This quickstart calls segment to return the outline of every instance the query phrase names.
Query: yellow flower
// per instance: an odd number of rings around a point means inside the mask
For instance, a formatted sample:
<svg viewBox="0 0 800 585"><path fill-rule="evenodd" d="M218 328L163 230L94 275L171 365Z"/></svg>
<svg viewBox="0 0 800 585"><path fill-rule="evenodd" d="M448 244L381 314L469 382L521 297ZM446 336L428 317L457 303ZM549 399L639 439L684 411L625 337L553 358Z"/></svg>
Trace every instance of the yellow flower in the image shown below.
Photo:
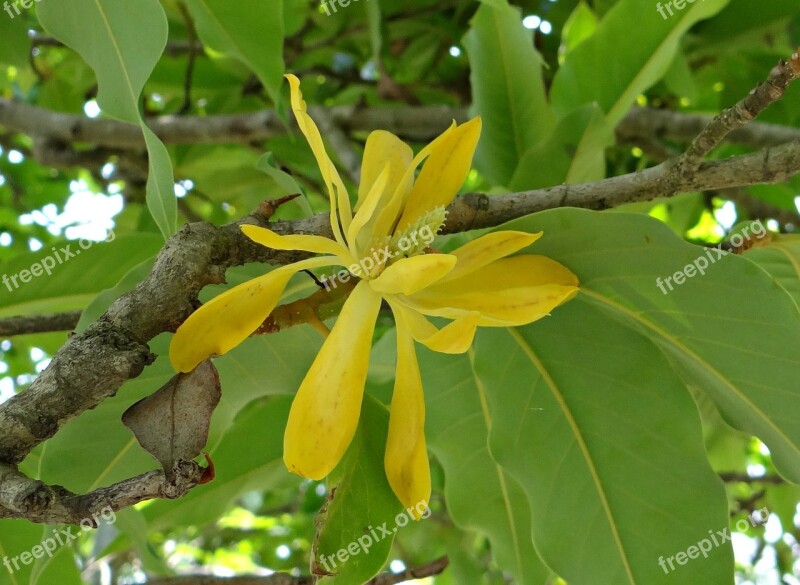
<svg viewBox="0 0 800 585"><path fill-rule="evenodd" d="M357 202L353 213L347 190L325 150L320 132L308 114L295 76L287 75L291 88L291 104L299 126L312 148L331 199L330 218L334 239L311 235L279 235L267 229L248 225L241 228L248 237L272 249L309 251L321 255L279 268L229 290L200 307L177 331L170 346L170 358L176 370L187 372L212 355L226 353L253 333L275 308L289 279L300 270L340 265L347 267L359 281L346 301L335 324L299 388L291 408L284 441L284 460L289 470L311 479L322 479L337 465L350 443L357 428L375 324L382 301L386 301L396 320L397 353L396 374L385 457L387 479L401 502L408 508L430 499L430 472L424 433L425 411L422 383L415 350L415 341L441 353L461 353L470 348L477 326L521 326L540 318L578 293L578 280L569 270L549 258L528 254L511 256L536 241L542 235L504 230L481 236L449 254L431 253L427 245L444 223L444 208L453 200L468 174L481 129L480 117L448 129L415 156L410 147L388 131L373 131L367 139ZM427 317L442 317L452 320L439 330ZM425 161L416 179L415 171Z"/></svg>

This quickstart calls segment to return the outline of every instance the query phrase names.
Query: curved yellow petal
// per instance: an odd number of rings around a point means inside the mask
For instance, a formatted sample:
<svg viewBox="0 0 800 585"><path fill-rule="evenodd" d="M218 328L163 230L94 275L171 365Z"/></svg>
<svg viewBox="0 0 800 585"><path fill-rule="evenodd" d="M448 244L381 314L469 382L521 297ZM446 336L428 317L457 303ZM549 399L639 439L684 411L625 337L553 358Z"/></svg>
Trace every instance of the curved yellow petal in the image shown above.
<svg viewBox="0 0 800 585"><path fill-rule="evenodd" d="M455 197L465 180L471 168L473 156L481 133L481 118L477 117L467 122L447 131L431 143L432 149L408 197L397 231L402 231L426 212L440 206L447 206Z"/></svg>
<svg viewBox="0 0 800 585"><path fill-rule="evenodd" d="M397 232L396 226L403 212L403 208L410 194L415 172L419 165L429 157L440 141L445 140L449 134L458 128L454 121L453 124L438 137L419 151L405 170L396 188L386 199L379 212L375 214L375 220L372 232L376 237L390 235Z"/></svg>
<svg viewBox="0 0 800 585"><path fill-rule="evenodd" d="M222 355L241 343L259 327L276 306L286 285L293 275L302 270L339 264L334 257L317 257L277 268L268 273L232 288L215 297L192 313L177 330L170 343L169 356L173 367L180 372L188 372L213 355Z"/></svg>
<svg viewBox="0 0 800 585"><path fill-rule="evenodd" d="M356 213L348 230L347 235L351 253L355 256L364 255L357 253L359 249L364 249L370 244L372 239L371 234L366 233L368 230L361 231L373 218L374 213L386 188L389 178L390 168L388 163L386 163L383 170L374 182L372 188L363 201L363 204Z"/></svg>
<svg viewBox="0 0 800 585"><path fill-rule="evenodd" d="M300 250L315 253L337 256L343 265L348 265L355 262L347 249L337 242L325 237L313 235L280 235L268 229L253 225L242 225L241 230L252 240L266 247L277 250Z"/></svg>
<svg viewBox="0 0 800 585"><path fill-rule="evenodd" d="M476 312L469 312L448 324L441 329L437 329L426 317L413 308L406 306L401 298L393 296L386 299L390 305L394 314L402 313L402 317L414 339L434 351L450 354L458 354L466 352L472 344L481 315Z"/></svg>
<svg viewBox="0 0 800 585"><path fill-rule="evenodd" d="M375 323L381 303L381 297L372 291L366 282L359 282L345 303L335 325L300 386L292 404L284 438L284 462L290 471L315 480L323 478L336 466L347 449L356 431L366 378Z"/></svg>
<svg viewBox="0 0 800 585"><path fill-rule="evenodd" d="M402 503L418 520L427 505L431 492L431 478L424 431L425 421L425 407L422 383L412 336L400 317L397 324L397 353L396 376L390 414L389 427L384 461L387 478L394 492Z"/></svg>
<svg viewBox="0 0 800 585"><path fill-rule="evenodd" d="M399 294L410 295L429 286L449 273L456 264L456 258L449 254L424 254L408 258L402 259L387 267L377 278L371 279L369 283L373 290L382 294Z"/></svg>
<svg viewBox="0 0 800 585"><path fill-rule="evenodd" d="M330 219L335 238L343 245L346 245L340 226L346 231L352 219L352 213L348 193L336 169L326 151L320 132L312 118L307 113L307 105L302 96L299 79L291 74L284 75L290 83L291 105L300 129L306 138L316 159L329 194L331 210Z"/></svg>
<svg viewBox="0 0 800 585"><path fill-rule="evenodd" d="M404 187L409 191L412 184L412 176L406 176L406 170L411 166L413 158L413 151L408 145L392 133L382 130L375 130L369 134L365 145L356 210L362 205L386 165L390 167L384 195L393 193L400 185L401 180L405 180Z"/></svg>
<svg viewBox="0 0 800 585"><path fill-rule="evenodd" d="M404 299L408 305L427 315L457 319L471 312L478 312L481 316L478 325L487 326L513 326L527 324L549 314L551 310L575 296L579 290L577 277L561 264L547 257L530 255L520 255L495 261L481 269L455 280L441 284L437 283Z"/></svg>
<svg viewBox="0 0 800 585"><path fill-rule="evenodd" d="M507 230L488 233L467 243L451 253L459 259L455 269L439 282L443 283L459 278L480 269L494 261L519 251L534 243L542 236L542 232L533 234L525 232Z"/></svg>

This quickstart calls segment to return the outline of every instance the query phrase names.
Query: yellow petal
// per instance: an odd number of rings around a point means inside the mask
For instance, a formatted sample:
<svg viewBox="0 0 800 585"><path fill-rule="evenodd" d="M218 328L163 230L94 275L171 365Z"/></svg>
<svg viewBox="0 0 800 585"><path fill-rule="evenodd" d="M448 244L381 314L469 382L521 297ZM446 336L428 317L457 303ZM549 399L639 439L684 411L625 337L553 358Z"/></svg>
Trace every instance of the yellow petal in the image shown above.
<svg viewBox="0 0 800 585"><path fill-rule="evenodd" d="M327 154L320 132L312 118L307 113L307 106L302 96L299 79L295 75L288 74L284 76L290 83L291 103L299 128L306 138L313 152L329 194L331 210L331 223L335 239L346 246L339 223L346 232L352 219L352 215L348 193L335 167Z"/></svg>
<svg viewBox="0 0 800 585"><path fill-rule="evenodd" d="M470 170L473 157L481 131L481 118L477 117L448 131L434 141L432 149L408 197L397 231L402 231L426 212L440 206L447 206L454 198L463 184Z"/></svg>
<svg viewBox="0 0 800 585"><path fill-rule="evenodd" d="M478 325L489 326L513 326L526 324L547 315L551 310L575 296L578 291L578 280L567 268L555 261L544 256L520 255L495 261L481 269L455 280L441 284L437 283L403 300L409 305L427 315L457 319L471 312L481 313Z"/></svg>
<svg viewBox="0 0 800 585"><path fill-rule="evenodd" d="M293 275L302 270L338 264L336 257L316 257L278 268L264 275L241 284L215 297L195 311L177 330L171 341L169 354L172 365L178 372L188 372L213 355L222 355L242 342L259 327L276 306L286 285Z"/></svg>
<svg viewBox="0 0 800 585"><path fill-rule="evenodd" d="M394 193L400 184L401 180L405 179L406 190L410 190L412 183L412 177L406 177L406 171L411 165L413 158L413 153L410 147L392 133L382 130L375 130L368 136L365 146L361 172L361 181L359 188L357 208L361 206L386 165L389 164L389 174L384 195Z"/></svg>
<svg viewBox="0 0 800 585"><path fill-rule="evenodd" d="M382 294L394 294L401 293L405 295L410 295L430 285L440 279L453 269L456 263L456 258L448 254L426 254L400 260L389 266L376 278L369 281L373 290Z"/></svg>
<svg viewBox="0 0 800 585"><path fill-rule="evenodd" d="M341 260L341 264L346 266L354 262L348 250L337 242L325 237L313 235L280 235L268 229L252 225L242 225L241 230L252 240L266 247L277 250L300 250L309 252L336 256Z"/></svg>
<svg viewBox="0 0 800 585"><path fill-rule="evenodd" d="M486 234L471 241L450 253L459 258L455 269L439 282L443 283L459 278L486 266L494 261L514 253L532 244L541 237L542 232L533 234L519 231L499 231Z"/></svg>
<svg viewBox="0 0 800 585"><path fill-rule="evenodd" d="M372 232L377 236L390 235L394 232L398 232L395 228L411 191L411 186L417 167L430 156L433 151L441 141L446 140L451 133L457 130L458 126L454 123L438 137L419 151L405 171L395 190L386 200L376 217Z"/></svg>
<svg viewBox="0 0 800 585"><path fill-rule="evenodd" d="M385 455L385 467L387 478L394 492L405 508L418 520L430 500L431 486L430 466L428 460L424 429L425 423L425 407L422 383L413 340L401 317L397 326L397 353L396 376L390 414L390 418Z"/></svg>
<svg viewBox="0 0 800 585"><path fill-rule="evenodd" d="M350 444L357 427L367 372L374 328L382 298L373 292L366 282L359 282L345 303L331 332L304 379L292 403L284 439L284 462L289 470L302 476L317 480L326 476L338 463Z"/></svg>
<svg viewBox="0 0 800 585"><path fill-rule="evenodd" d="M414 339L434 351L450 354L457 354L466 352L472 344L480 318L480 314L476 312L468 313L456 319L441 329L437 329L426 317L417 311L403 304L402 300L395 297L386 298L396 316L398 312L403 313L403 317Z"/></svg>
<svg viewBox="0 0 800 585"><path fill-rule="evenodd" d="M370 233L361 233L363 228L370 222L385 190L389 179L390 168L388 163L386 163L383 170L374 182L372 188L363 201L361 206L355 215L347 233L351 253L355 256L359 256L358 250L363 249L370 244L372 238Z"/></svg>

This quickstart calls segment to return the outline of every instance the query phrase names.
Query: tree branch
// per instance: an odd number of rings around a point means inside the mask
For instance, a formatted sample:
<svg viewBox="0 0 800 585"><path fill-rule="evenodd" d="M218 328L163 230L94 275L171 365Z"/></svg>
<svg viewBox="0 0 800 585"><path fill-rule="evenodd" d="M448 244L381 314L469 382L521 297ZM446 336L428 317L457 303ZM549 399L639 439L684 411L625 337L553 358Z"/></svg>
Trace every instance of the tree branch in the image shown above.
<svg viewBox="0 0 800 585"><path fill-rule="evenodd" d="M70 331L76 326L83 311L79 310L60 313L41 315L19 316L9 317L0 319L0 337L11 337L16 335L63 331Z"/></svg>
<svg viewBox="0 0 800 585"><path fill-rule="evenodd" d="M790 84L800 76L800 56L796 51L788 61L782 60L770 73L767 79L736 104L717 115L692 142L690 146L677 162L681 175L688 176L696 170L710 151L723 141L726 136L754 119L771 104L782 98Z"/></svg>
<svg viewBox="0 0 800 585"><path fill-rule="evenodd" d="M92 520L100 513L125 509L144 501L159 498L177 499L184 496L201 481L203 470L195 461L179 461L174 467L174 477L168 479L162 470L152 471L105 488L99 489L84 495L77 495L60 486L49 486L39 481L30 479L11 466L0 465L0 518L23 518L33 522L45 524L79 524L84 520Z"/></svg>

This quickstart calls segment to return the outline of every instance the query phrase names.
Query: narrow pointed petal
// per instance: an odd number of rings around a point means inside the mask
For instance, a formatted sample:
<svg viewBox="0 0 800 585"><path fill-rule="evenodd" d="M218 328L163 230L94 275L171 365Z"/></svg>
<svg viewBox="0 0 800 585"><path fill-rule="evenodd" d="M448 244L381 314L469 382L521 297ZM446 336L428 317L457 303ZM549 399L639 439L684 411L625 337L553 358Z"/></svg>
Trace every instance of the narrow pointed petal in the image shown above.
<svg viewBox="0 0 800 585"><path fill-rule="evenodd" d="M424 509L429 501L431 492L431 478L424 431L425 421L425 407L422 382L412 337L400 317L397 328L397 353L396 376L390 414L389 428L384 462L387 478L394 492L405 508L410 509L417 520L421 515L416 509Z"/></svg>
<svg viewBox="0 0 800 585"><path fill-rule="evenodd" d="M366 248L369 244L371 240L371 234L363 233L365 227L373 218L374 213L386 188L389 178L390 168L388 163L386 163L383 170L374 182L370 192L366 195L347 232L347 237L351 252L354 256L358 256L357 250Z"/></svg>
<svg viewBox="0 0 800 585"><path fill-rule="evenodd" d="M394 192L386 198L386 202L376 215L373 232L376 236L387 235L391 232L396 232L395 228L403 212L403 208L410 195L414 177L417 169L431 154L440 142L444 141L453 132L459 127L454 123L433 141L421 149L414 157L411 163L406 169Z"/></svg>
<svg viewBox="0 0 800 585"><path fill-rule="evenodd" d="M222 355L241 343L259 327L279 302L284 288L293 275L302 270L339 264L334 257L317 257L278 268L264 275L241 284L215 297L195 311L177 330L171 341L169 355L173 367L180 372L189 372L203 361L214 355Z"/></svg>
<svg viewBox="0 0 800 585"><path fill-rule="evenodd" d="M408 305L427 315L456 319L472 312L478 312L481 316L478 326L513 326L527 324L549 314L551 310L575 296L579 290L577 277L561 264L547 257L530 255L521 255L498 260L477 271L455 280L431 286L404 299Z"/></svg>
<svg viewBox="0 0 800 585"><path fill-rule="evenodd" d="M410 191L413 176L406 177L406 170L411 166L413 158L413 152L409 146L393 134L383 130L375 130L367 137L362 164L361 177L359 188L357 208L361 206L386 165L389 164L389 174L384 195L388 192L390 196L400 184L401 180L405 179L404 187Z"/></svg>
<svg viewBox="0 0 800 585"><path fill-rule="evenodd" d="M350 444L357 427L367 372L375 323L381 303L381 297L372 291L366 282L361 282L355 288L346 302L331 332L304 379L292 403L284 439L284 462L289 470L307 478L318 480L326 476L338 463Z"/></svg>
<svg viewBox="0 0 800 585"><path fill-rule="evenodd" d="M449 273L456 264L456 258L449 254L425 254L400 260L389 266L376 278L369 281L373 290L382 294L399 294L410 295L429 286Z"/></svg>
<svg viewBox="0 0 800 585"><path fill-rule="evenodd" d="M352 213L347 191L336 169L327 153L319 130L312 118L307 113L307 105L303 98L300 88L300 80L295 76L288 73L285 77L289 81L291 93L291 103L299 128L306 138L314 154L330 197L331 213L331 223L334 235L339 242L344 244L344 239L339 225L339 221L346 232L352 218Z"/></svg>
<svg viewBox="0 0 800 585"><path fill-rule="evenodd" d="M398 225L398 232L402 230L425 213L439 206L447 206L453 200L466 179L472 165L472 161L481 131L481 119L477 117L451 130L439 137L432 145L432 149L408 197L402 217Z"/></svg>
<svg viewBox="0 0 800 585"><path fill-rule="evenodd" d="M348 250L336 241L325 237L313 235L280 235L268 229L252 225L242 225L241 230L252 240L266 247L277 250L298 250L321 254L337 256L341 261L342 265L349 265L354 261Z"/></svg>
<svg viewBox="0 0 800 585"><path fill-rule="evenodd" d="M542 232L533 234L525 232L513 231L499 231L486 234L471 241L450 253L459 258L455 269L439 282L443 283L456 279L476 271L488 265L494 261L519 251L534 243L542 236Z"/></svg>
<svg viewBox="0 0 800 585"><path fill-rule="evenodd" d="M441 329L437 329L426 317L417 311L403 304L402 300L395 297L387 298L394 314L401 313L414 339L434 351L450 354L458 354L466 352L472 344L481 316L476 312L467 313L448 324Z"/></svg>

